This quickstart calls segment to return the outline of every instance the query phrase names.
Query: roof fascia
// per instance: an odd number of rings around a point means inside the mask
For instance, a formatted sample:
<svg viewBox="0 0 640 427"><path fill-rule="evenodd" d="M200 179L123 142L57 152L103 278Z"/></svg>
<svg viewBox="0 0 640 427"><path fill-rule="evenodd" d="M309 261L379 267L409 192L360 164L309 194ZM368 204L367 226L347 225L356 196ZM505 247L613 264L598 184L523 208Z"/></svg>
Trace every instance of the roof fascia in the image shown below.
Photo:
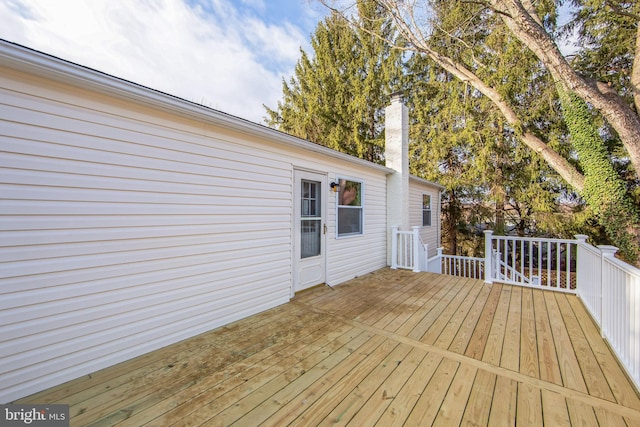
<svg viewBox="0 0 640 427"><path fill-rule="evenodd" d="M425 180L425 179L412 175L410 175L410 179L417 182L435 187L444 192L445 188L445 187L437 183Z"/></svg>

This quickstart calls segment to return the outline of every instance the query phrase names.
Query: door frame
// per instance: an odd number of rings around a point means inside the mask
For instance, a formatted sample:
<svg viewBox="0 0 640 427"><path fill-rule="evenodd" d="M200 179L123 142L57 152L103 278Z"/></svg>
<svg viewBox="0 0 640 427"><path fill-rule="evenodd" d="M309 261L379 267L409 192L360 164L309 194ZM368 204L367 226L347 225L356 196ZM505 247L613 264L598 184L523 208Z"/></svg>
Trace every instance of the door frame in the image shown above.
<svg viewBox="0 0 640 427"><path fill-rule="evenodd" d="M328 264L327 259L328 246L327 243L327 207L329 199L328 188L328 173L304 168L293 168L293 190L292 243L293 270L292 275L291 298L295 293L319 284L326 283L327 271ZM322 281L309 285L303 285L300 283L301 275L301 270L305 262L301 257L300 231L301 211L301 184L302 180L307 180L320 182L320 197L321 205L320 209L321 219L321 255L315 257L321 270L321 275Z"/></svg>

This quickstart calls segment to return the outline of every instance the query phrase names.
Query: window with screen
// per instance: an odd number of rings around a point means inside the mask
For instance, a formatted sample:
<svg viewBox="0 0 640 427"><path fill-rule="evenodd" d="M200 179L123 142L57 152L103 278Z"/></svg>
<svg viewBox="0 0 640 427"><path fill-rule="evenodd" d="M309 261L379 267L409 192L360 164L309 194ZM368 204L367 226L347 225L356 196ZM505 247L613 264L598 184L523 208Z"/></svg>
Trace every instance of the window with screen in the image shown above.
<svg viewBox="0 0 640 427"><path fill-rule="evenodd" d="M339 187L337 194L338 199L337 208L337 233L338 237L357 235L363 234L363 201L362 182L345 179L338 179Z"/></svg>

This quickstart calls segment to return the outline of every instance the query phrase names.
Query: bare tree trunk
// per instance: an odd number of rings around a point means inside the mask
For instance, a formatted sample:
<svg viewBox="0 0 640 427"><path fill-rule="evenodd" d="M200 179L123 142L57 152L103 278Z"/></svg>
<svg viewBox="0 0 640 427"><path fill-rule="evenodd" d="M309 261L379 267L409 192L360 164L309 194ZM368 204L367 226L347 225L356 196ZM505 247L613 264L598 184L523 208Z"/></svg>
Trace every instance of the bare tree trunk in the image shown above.
<svg viewBox="0 0 640 427"><path fill-rule="evenodd" d="M640 176L640 117L616 94L612 92L603 93L596 85L592 85L576 73L563 56L554 42L546 31L536 22L536 18L527 12L521 1L515 0L490 0L490 2L509 29L538 57L547 68L555 80L596 108L616 131L628 153L637 175Z"/></svg>
<svg viewBox="0 0 640 427"><path fill-rule="evenodd" d="M504 127L499 123L495 123L500 140L497 141L497 148L495 152L497 155L495 161L495 170L491 178L492 182L492 193L495 200L495 232L499 235L505 235L506 231L505 214L506 197L504 169L505 165L505 157L504 153L505 149L505 143L503 138L504 132Z"/></svg>
<svg viewBox="0 0 640 427"><path fill-rule="evenodd" d="M505 214L505 206L506 200L503 187L496 186L494 194L495 200L495 230L494 230L497 235L505 235L506 231Z"/></svg>

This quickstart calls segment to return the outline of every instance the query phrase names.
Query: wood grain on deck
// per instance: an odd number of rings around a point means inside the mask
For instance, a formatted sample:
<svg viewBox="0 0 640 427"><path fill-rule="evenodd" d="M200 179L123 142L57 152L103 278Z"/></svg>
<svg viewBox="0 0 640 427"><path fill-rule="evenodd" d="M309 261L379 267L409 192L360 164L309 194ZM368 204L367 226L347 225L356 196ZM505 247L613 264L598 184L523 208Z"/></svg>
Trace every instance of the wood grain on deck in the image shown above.
<svg viewBox="0 0 640 427"><path fill-rule="evenodd" d="M300 293L290 303L37 394L15 403L69 403L72 425L164 426L173 425L245 426L322 425L384 426L403 425L576 425L640 425L640 398L576 296L434 274L384 269L333 288L322 286Z"/></svg>

